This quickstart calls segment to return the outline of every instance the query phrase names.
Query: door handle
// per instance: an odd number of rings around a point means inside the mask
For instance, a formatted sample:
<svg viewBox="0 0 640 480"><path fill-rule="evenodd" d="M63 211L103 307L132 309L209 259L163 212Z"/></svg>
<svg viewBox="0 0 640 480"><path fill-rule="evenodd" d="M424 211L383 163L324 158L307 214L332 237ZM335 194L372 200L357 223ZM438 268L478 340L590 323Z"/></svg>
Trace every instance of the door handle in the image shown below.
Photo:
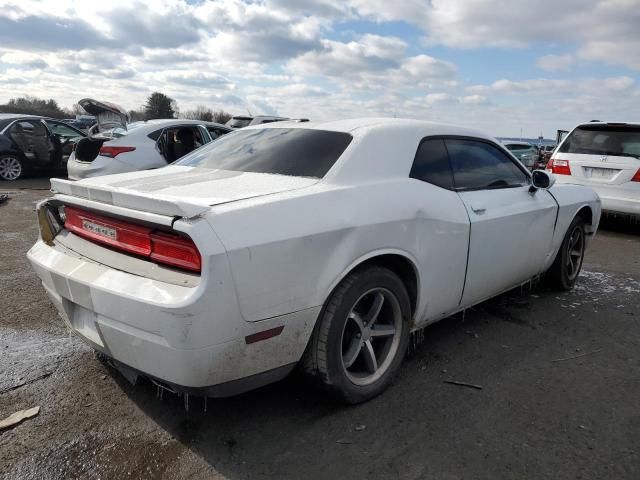
<svg viewBox="0 0 640 480"><path fill-rule="evenodd" d="M479 214L477 215L484 214L486 211L486 207L479 205L472 205L471 208L474 213Z"/></svg>

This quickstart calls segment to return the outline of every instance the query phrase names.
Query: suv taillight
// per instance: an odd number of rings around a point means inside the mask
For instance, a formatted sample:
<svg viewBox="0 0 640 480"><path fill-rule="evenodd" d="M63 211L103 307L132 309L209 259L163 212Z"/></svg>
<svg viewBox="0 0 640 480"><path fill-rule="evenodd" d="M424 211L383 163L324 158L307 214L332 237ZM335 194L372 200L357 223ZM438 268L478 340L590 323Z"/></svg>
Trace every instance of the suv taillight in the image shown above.
<svg viewBox="0 0 640 480"><path fill-rule="evenodd" d="M132 254L149 259L157 263L195 272L201 272L201 256L191 238L182 234L159 231L149 227L130 223L125 221L93 213L73 207L65 206L65 228L70 231L93 242L104 245L123 252Z"/></svg>
<svg viewBox="0 0 640 480"><path fill-rule="evenodd" d="M115 158L119 154L136 150L136 147L122 146L109 146L103 145L99 151L99 155L104 156L111 158Z"/></svg>
<svg viewBox="0 0 640 480"><path fill-rule="evenodd" d="M552 173L562 175L571 175L570 165L568 160L552 159L548 162L546 169L551 171Z"/></svg>
<svg viewBox="0 0 640 480"><path fill-rule="evenodd" d="M638 170L632 178L631 181L634 182L640 182L640 169L638 169Z"/></svg>

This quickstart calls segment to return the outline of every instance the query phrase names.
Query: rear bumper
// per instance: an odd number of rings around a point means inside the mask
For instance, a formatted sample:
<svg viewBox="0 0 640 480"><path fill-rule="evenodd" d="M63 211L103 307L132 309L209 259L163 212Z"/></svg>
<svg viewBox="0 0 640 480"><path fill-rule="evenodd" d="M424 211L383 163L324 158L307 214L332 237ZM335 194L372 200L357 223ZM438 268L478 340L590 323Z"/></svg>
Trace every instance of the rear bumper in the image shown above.
<svg viewBox="0 0 640 480"><path fill-rule="evenodd" d="M93 162L80 162L75 159L75 157L70 157L67 163L67 174L69 179L74 180L80 180L93 177L118 173L123 173L130 170L127 165L115 159L110 158L106 159L103 157L98 156Z"/></svg>
<svg viewBox="0 0 640 480"><path fill-rule="evenodd" d="M640 199L619 198L608 196L601 196L602 206L603 212L621 213L629 215L640 216Z"/></svg>
<svg viewBox="0 0 640 480"><path fill-rule="evenodd" d="M96 350L117 361L149 376L181 387L201 389L253 376L297 362L303 353L320 308L313 308L258 322L246 322L240 315L232 283L219 279L214 293L204 282L196 287L184 287L126 273L65 252L39 240L28 253L28 258L60 315L71 330ZM247 345L245 336L284 325L280 336ZM220 276L225 272L219 263L213 267Z"/></svg>

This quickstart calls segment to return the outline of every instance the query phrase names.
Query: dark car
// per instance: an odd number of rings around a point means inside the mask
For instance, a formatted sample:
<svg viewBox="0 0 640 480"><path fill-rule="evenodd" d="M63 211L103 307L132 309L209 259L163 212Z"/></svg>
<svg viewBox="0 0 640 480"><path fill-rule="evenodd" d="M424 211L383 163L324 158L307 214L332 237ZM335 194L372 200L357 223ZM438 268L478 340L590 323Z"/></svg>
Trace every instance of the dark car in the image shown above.
<svg viewBox="0 0 640 480"><path fill-rule="evenodd" d="M51 169L64 168L76 142L87 135L81 131L60 120L31 115L9 114L0 114L0 179L10 181L19 179L29 170L46 168Z"/></svg>

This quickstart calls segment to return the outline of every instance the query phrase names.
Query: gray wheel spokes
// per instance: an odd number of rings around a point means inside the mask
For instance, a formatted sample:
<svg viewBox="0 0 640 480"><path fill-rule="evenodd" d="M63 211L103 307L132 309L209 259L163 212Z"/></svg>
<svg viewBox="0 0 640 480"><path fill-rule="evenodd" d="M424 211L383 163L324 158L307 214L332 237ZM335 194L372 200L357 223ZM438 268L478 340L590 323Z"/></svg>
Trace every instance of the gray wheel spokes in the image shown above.
<svg viewBox="0 0 640 480"><path fill-rule="evenodd" d="M361 334L365 329L365 328L363 320L357 312L353 311L349 314L348 318L354 322L357 326Z"/></svg>
<svg viewBox="0 0 640 480"><path fill-rule="evenodd" d="M379 315L381 310L384 303L384 295L379 291L374 293L371 305L369 309L363 318L365 326L369 325L369 326L373 325L376 321Z"/></svg>
<svg viewBox="0 0 640 480"><path fill-rule="evenodd" d="M363 344L362 337L358 338L353 338L347 350L343 355L343 361L346 368L350 368L358 357L362 350Z"/></svg>
<svg viewBox="0 0 640 480"><path fill-rule="evenodd" d="M386 337L395 335L396 329L394 325L388 324L376 324L371 327L370 336L373 337Z"/></svg>
<svg viewBox="0 0 640 480"><path fill-rule="evenodd" d="M378 364L376 356L371 340L365 341L362 350L363 356L367 371L373 374L378 370Z"/></svg>
<svg viewBox="0 0 640 480"><path fill-rule="evenodd" d="M0 177L1 177L7 180L13 180L17 179L20 175L22 170L21 166L18 160L12 157L4 157L0 162Z"/></svg>
<svg viewBox="0 0 640 480"><path fill-rule="evenodd" d="M375 288L363 294L354 304L347 318L342 335L342 364L348 378L357 385L366 385L374 382L382 376L388 369L396 355L399 347L403 321L401 309L398 300L392 292L383 288Z"/></svg>
<svg viewBox="0 0 640 480"><path fill-rule="evenodd" d="M576 228L572 233L567 246L567 273L570 279L573 279L577 274L581 264L584 248L583 236L581 231Z"/></svg>

